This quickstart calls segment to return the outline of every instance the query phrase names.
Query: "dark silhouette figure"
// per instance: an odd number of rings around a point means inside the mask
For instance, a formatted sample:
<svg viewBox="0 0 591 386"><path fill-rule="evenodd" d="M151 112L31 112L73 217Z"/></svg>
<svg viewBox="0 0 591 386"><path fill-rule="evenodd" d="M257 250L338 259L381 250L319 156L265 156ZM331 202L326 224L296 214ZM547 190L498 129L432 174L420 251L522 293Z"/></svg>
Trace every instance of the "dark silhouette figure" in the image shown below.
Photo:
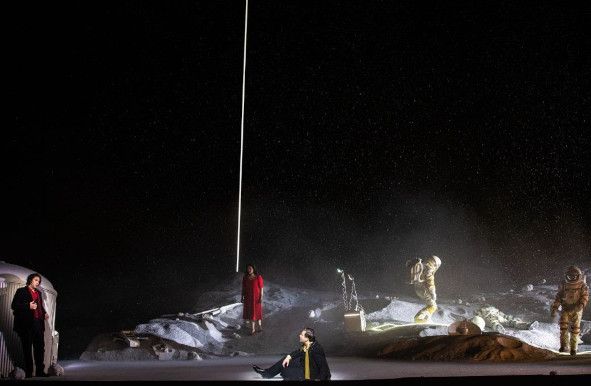
<svg viewBox="0 0 591 386"><path fill-rule="evenodd" d="M26 286L18 289L15 294L11 305L14 315L14 331L19 335L23 350L25 370L25 377L30 378L33 374L33 362L35 366L35 375L38 377L46 377L47 375L44 371L44 354L45 348L44 341L45 321L49 316L44 308L41 292L37 289L41 283L41 275L37 273L33 273L27 277Z"/></svg>

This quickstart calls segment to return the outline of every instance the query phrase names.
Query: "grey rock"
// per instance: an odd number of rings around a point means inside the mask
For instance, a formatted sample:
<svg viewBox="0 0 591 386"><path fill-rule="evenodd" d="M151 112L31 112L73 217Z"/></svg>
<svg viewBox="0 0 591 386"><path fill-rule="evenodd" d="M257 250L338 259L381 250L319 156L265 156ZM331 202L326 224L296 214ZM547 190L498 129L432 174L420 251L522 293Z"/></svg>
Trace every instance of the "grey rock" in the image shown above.
<svg viewBox="0 0 591 386"><path fill-rule="evenodd" d="M64 374L64 368L60 365L58 363L54 363L49 367L48 372L48 374L51 376L63 376Z"/></svg>
<svg viewBox="0 0 591 386"><path fill-rule="evenodd" d="M21 380L25 379L25 375L26 375L24 370L18 367L15 367L9 374L9 379L17 380Z"/></svg>

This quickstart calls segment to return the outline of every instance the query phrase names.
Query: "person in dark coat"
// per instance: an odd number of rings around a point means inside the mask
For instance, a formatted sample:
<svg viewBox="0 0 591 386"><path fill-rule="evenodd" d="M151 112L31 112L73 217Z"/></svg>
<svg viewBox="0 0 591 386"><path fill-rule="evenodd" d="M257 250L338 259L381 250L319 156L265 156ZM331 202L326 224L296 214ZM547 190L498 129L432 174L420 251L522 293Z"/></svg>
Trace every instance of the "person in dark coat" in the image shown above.
<svg viewBox="0 0 591 386"><path fill-rule="evenodd" d="M321 345L317 342L313 329L306 327L300 333L299 338L301 347L278 361L272 366L266 369L253 365L254 371L258 373L264 378L272 378L279 374L286 380L330 380L331 375L324 351Z"/></svg>
<svg viewBox="0 0 591 386"><path fill-rule="evenodd" d="M46 377L47 375L44 371L44 342L45 320L49 318L43 304L42 295L38 288L41 283L41 275L37 273L33 273L27 277L26 286L18 289L15 294L11 304L14 315L14 330L18 335L22 345L25 364L25 377L30 378L33 374L33 356L36 370L34 374L38 377Z"/></svg>

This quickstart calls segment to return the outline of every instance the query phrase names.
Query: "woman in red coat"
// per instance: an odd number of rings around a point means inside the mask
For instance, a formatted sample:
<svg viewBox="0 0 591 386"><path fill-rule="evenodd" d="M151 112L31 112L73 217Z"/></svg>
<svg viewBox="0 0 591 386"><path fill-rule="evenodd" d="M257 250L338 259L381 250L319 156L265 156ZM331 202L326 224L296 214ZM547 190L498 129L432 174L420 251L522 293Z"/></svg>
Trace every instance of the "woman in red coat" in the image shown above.
<svg viewBox="0 0 591 386"><path fill-rule="evenodd" d="M261 275L257 273L253 264L247 264L245 273L243 277L242 288L243 318L248 322L249 320L252 326L251 335L256 334L256 321L258 321L259 331L262 331L262 308L263 286L263 279Z"/></svg>

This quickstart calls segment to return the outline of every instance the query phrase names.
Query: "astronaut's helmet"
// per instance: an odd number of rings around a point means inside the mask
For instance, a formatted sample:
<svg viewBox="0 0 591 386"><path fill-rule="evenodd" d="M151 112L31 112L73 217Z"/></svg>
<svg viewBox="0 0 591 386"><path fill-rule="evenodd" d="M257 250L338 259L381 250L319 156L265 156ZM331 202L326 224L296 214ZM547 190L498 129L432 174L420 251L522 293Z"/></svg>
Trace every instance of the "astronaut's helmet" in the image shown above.
<svg viewBox="0 0 591 386"><path fill-rule="evenodd" d="M574 266L569 266L566 271L565 274L565 280L570 283L574 283L580 280L582 276L582 272L578 267Z"/></svg>
<svg viewBox="0 0 591 386"><path fill-rule="evenodd" d="M432 270L436 270L441 266L441 262L440 258L434 255L430 256L425 259L425 264L431 265L430 266L434 269Z"/></svg>

